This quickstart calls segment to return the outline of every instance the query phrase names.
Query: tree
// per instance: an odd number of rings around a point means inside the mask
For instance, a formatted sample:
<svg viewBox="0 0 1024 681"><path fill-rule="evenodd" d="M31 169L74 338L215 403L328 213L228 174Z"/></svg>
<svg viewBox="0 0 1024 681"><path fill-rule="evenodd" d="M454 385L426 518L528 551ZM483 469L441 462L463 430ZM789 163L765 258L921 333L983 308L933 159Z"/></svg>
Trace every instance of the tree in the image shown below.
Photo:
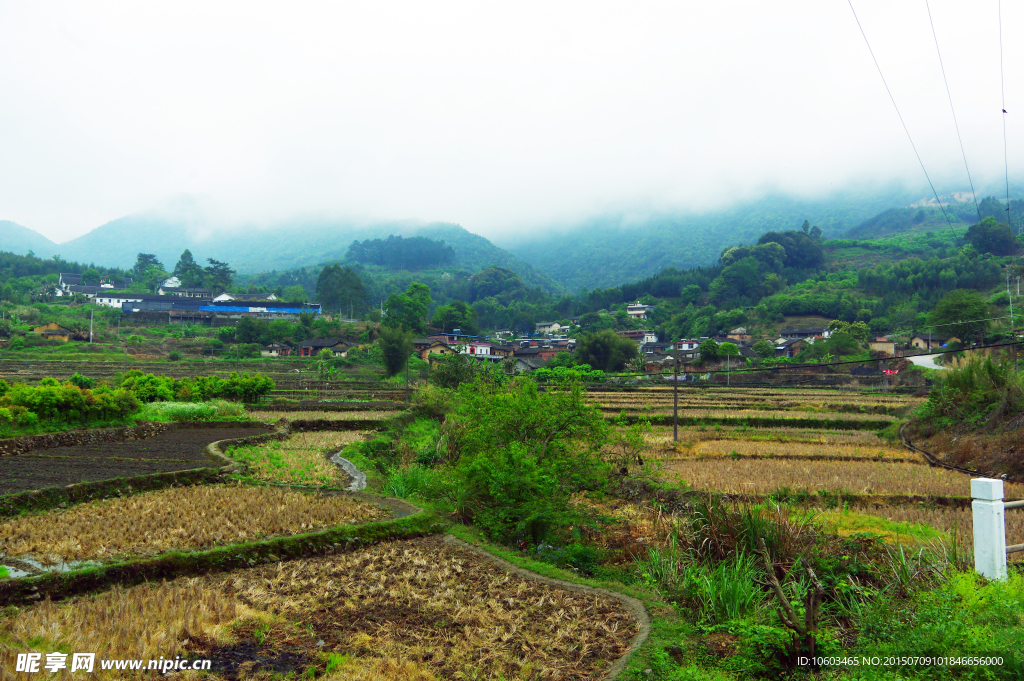
<svg viewBox="0 0 1024 681"><path fill-rule="evenodd" d="M929 316L929 322L937 336L955 337L965 345L979 339L988 326L988 307L983 297L976 290L956 289L945 295L935 306Z"/></svg>
<svg viewBox="0 0 1024 681"><path fill-rule="evenodd" d="M383 357L383 361L386 372L389 377L397 374L405 368L409 357L413 350L412 335L403 325L399 324L392 326L381 326L378 343Z"/></svg>
<svg viewBox="0 0 1024 681"><path fill-rule="evenodd" d="M430 290L425 284L414 282L409 285L405 293L392 293L385 302L382 324L386 326L401 326L417 334L425 332L427 316L431 303Z"/></svg>
<svg viewBox="0 0 1024 681"><path fill-rule="evenodd" d="M206 287L216 294L222 293L230 288L235 271L230 268L228 263L209 258L207 259L209 266L203 270L203 282Z"/></svg>
<svg viewBox="0 0 1024 681"><path fill-rule="evenodd" d="M775 344L768 340L760 340L755 343L752 348L757 355L762 359L772 359L775 355Z"/></svg>
<svg viewBox="0 0 1024 681"><path fill-rule="evenodd" d="M578 343L574 358L577 363L590 365L596 369L610 372L619 371L631 360L640 355L638 345L630 339L620 335L609 329L582 336Z"/></svg>
<svg viewBox="0 0 1024 681"><path fill-rule="evenodd" d="M162 271L164 270L163 266L154 254L138 253L137 256L137 261L132 269L138 274L141 275L150 267L155 267Z"/></svg>
<svg viewBox="0 0 1024 681"><path fill-rule="evenodd" d="M870 329L867 323L863 321L858 321L851 323L840 320L833 320L828 324L827 329L833 332L833 336L837 332L846 334L859 341L866 341L868 337Z"/></svg>
<svg viewBox="0 0 1024 681"><path fill-rule="evenodd" d="M194 259L189 249L185 249L181 255L177 264L176 264L172 274L179 279L183 287L190 288L198 287L202 285L204 273L203 269Z"/></svg>
<svg viewBox="0 0 1024 681"><path fill-rule="evenodd" d="M355 308L361 306L366 297L366 289L357 272L350 267L344 267L336 263L324 267L317 280L316 291L320 303L327 309L341 311L348 310L350 317L355 314Z"/></svg>
<svg viewBox="0 0 1024 681"><path fill-rule="evenodd" d="M308 296L304 288L299 285L294 285L283 289L281 298L286 301L301 303L308 301Z"/></svg>
<svg viewBox="0 0 1024 681"><path fill-rule="evenodd" d="M712 338L708 338L700 344L699 348L700 358L702 362L709 362L718 359L720 355L720 347L717 341Z"/></svg>
<svg viewBox="0 0 1024 681"><path fill-rule="evenodd" d="M435 309L432 319L432 325L446 332L450 332L456 329L460 329L462 333L470 335L478 335L479 331L476 321L477 312L463 301L457 300L450 305L443 305Z"/></svg>
<svg viewBox="0 0 1024 681"><path fill-rule="evenodd" d="M1004 223L1000 223L994 218L990 216L983 219L979 224L970 226L964 238L975 247L979 252L997 255L1009 255L1015 250L1017 243L1015 236L1009 226Z"/></svg>
<svg viewBox="0 0 1024 681"><path fill-rule="evenodd" d="M100 273L95 269L91 267L83 272L81 281L84 284L88 282L94 283L94 284L100 281L101 277Z"/></svg>
<svg viewBox="0 0 1024 681"><path fill-rule="evenodd" d="M724 342L719 345L718 352L720 357L730 357L739 355L739 349L737 344L730 342Z"/></svg>

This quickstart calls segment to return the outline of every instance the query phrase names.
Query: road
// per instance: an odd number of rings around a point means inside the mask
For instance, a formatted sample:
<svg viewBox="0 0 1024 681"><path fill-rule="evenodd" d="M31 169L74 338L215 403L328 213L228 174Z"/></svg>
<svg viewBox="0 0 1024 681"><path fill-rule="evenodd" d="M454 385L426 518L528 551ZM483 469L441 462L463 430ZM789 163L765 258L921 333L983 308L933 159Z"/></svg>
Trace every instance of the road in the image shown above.
<svg viewBox="0 0 1024 681"><path fill-rule="evenodd" d="M934 360L936 356L932 355L926 355L922 356L915 356L907 357L908 360L915 365L930 369L945 370L946 367L936 364Z"/></svg>

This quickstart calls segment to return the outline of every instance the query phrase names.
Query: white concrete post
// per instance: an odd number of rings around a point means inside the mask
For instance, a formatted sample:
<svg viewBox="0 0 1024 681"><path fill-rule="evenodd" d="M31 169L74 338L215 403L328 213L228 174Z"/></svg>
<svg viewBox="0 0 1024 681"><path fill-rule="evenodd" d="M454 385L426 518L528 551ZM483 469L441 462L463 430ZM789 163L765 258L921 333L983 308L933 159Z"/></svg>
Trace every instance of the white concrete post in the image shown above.
<svg viewBox="0 0 1024 681"><path fill-rule="evenodd" d="M976 571L989 579L1001 580L1007 578L1005 528L1002 480L981 478L971 480L975 567Z"/></svg>

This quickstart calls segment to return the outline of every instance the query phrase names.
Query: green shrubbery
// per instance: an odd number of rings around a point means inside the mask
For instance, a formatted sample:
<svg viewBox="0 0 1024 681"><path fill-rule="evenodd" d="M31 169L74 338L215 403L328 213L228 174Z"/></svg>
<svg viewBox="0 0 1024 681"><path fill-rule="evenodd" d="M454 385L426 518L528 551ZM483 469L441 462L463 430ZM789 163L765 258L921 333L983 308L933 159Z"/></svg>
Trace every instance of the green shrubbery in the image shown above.
<svg viewBox="0 0 1024 681"><path fill-rule="evenodd" d="M177 379L170 377L144 373L138 370L131 370L125 373L121 386L130 391L142 402L160 402L165 401L200 402L220 398L250 403L257 402L275 388L274 380L263 374L253 374L232 372L226 380L216 376L200 376Z"/></svg>
<svg viewBox="0 0 1024 681"><path fill-rule="evenodd" d="M9 385L0 379L0 422L4 425L33 426L42 421L52 421L74 423L87 423L98 420L103 421L123 419L137 412L141 403L130 391L122 388L112 389L103 383L92 389L80 387L70 382L62 384L51 378L44 378L39 386L20 384Z"/></svg>
<svg viewBox="0 0 1024 681"><path fill-rule="evenodd" d="M948 371L931 390L927 402L918 410L917 415L925 424L942 429L946 428L971 430L1009 425L1011 418L1016 428L1021 425L1018 417L1024 409L1024 380L1009 362L994 360L990 357L965 361Z"/></svg>

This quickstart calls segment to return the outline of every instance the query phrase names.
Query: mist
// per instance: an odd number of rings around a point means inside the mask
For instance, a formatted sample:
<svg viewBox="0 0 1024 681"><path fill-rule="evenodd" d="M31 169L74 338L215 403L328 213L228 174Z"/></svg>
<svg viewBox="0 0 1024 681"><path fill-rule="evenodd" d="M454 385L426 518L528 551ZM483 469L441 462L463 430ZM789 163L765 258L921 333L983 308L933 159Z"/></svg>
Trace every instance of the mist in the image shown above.
<svg viewBox="0 0 1024 681"><path fill-rule="evenodd" d="M928 186L847 3L518 3L504 7L477 3L171 3L0 3L0 150L0 216L64 242L116 217L178 203L174 197L201 196L207 223L267 223L298 215L337 215L353 220L449 221L498 240L608 212L634 215L719 208L774 192L812 198L856 187ZM940 194L970 190L924 3L860 2L853 4L925 165ZM968 4L934 0L930 6L975 186L999 187L1004 173L998 11L995 0ZM1019 176L1024 145L1023 44L1011 38L1024 28L1024 5L1004 2L1003 21L1009 171Z"/></svg>

